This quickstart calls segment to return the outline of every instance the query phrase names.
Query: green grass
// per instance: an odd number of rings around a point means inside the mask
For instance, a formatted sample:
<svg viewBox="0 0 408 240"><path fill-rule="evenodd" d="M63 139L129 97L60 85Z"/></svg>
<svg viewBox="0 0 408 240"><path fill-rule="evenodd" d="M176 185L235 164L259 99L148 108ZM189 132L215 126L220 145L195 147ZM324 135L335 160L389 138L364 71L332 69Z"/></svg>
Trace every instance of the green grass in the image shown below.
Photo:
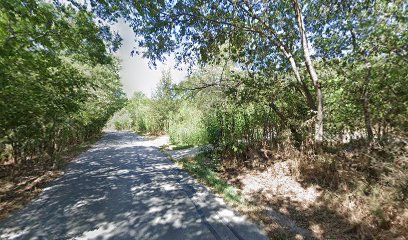
<svg viewBox="0 0 408 240"><path fill-rule="evenodd" d="M208 186L223 197L227 201L234 204L242 204L243 200L239 193L237 189L230 185L219 177L216 171L217 166L206 157L205 154L199 154L194 157L184 158L176 162L180 164L183 168L201 182L202 182Z"/></svg>
<svg viewBox="0 0 408 240"><path fill-rule="evenodd" d="M177 145L172 148L172 150L181 150L188 149L194 147L194 145L179 144L181 145Z"/></svg>

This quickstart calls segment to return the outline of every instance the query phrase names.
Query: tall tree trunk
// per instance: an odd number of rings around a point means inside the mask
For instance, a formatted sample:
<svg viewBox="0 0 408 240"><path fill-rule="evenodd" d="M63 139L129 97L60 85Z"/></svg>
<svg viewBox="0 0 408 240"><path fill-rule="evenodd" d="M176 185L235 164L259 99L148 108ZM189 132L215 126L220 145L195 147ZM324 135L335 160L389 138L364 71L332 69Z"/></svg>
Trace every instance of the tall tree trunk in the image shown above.
<svg viewBox="0 0 408 240"><path fill-rule="evenodd" d="M353 28L351 27L349 31L350 31L352 41L353 49L355 53L361 55L361 56L365 62L366 67L367 71L367 74L364 79L362 89L362 96L361 100L362 104L365 127L367 135L367 139L370 143L372 141L374 137L372 125L371 114L369 104L369 84L371 77L371 68L370 64L368 60L368 57L364 51L357 43L357 37L355 32Z"/></svg>
<svg viewBox="0 0 408 240"><path fill-rule="evenodd" d="M292 55L289 54L287 57L288 57L290 63L296 79L301 86L309 108L312 110L316 110L316 105L312 95L309 90L309 89L306 84L302 79L300 75L299 70L294 59Z"/></svg>
<svg viewBox="0 0 408 240"><path fill-rule="evenodd" d="M320 147L323 141L324 128L323 130L324 116L324 112L323 95L322 88L320 83L312 61L310 55L304 22L300 6L298 0L293 0L293 6L297 19L299 30L301 37L301 42L307 70L313 82L316 94L317 110L316 114L315 129L315 133L314 137L315 139L315 144Z"/></svg>
<svg viewBox="0 0 408 240"><path fill-rule="evenodd" d="M372 128L372 124L371 115L369 104L369 83L371 76L371 68L369 65L367 68L367 74L365 77L363 85L362 94L362 101L363 113L365 125L367 135L367 139L370 143L373 140L374 136Z"/></svg>
<svg viewBox="0 0 408 240"><path fill-rule="evenodd" d="M272 28L260 17L256 14L254 9L251 4L247 1L243 1L243 4L237 4L238 8L239 7L250 16L260 22L266 29L272 37L266 36L271 42L273 44L280 49L280 50L289 61L296 80L301 86L301 90L302 95L306 98L306 102L310 110L316 111L317 109L314 99L305 81L301 78L298 67L292 53L291 52L289 47L285 43L279 36L276 31ZM234 6L237 2L229 0Z"/></svg>

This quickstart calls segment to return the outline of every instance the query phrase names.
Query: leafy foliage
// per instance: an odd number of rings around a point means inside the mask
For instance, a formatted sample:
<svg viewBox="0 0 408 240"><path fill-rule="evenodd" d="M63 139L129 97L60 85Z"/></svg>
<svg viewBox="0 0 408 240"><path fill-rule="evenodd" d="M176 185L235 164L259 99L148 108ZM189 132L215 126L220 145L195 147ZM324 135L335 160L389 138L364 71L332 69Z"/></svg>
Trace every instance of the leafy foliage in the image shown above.
<svg viewBox="0 0 408 240"><path fill-rule="evenodd" d="M94 16L82 9L77 9L70 5L52 4L28 0L26 1L1 1L0 6L0 84L1 88L0 97L0 129L2 152L8 144L13 148L9 155L17 161L33 158L45 153L52 155L57 151L63 150L100 132L111 115L120 107L124 100L118 73L118 63L108 52L108 48L118 43L104 41L101 35L101 28L94 23Z"/></svg>
<svg viewBox="0 0 408 240"><path fill-rule="evenodd" d="M152 64L165 59L171 52L178 63L187 63L191 74L186 80L174 86L165 74L153 99L131 100L125 111L123 125L145 132L163 133L168 132L173 142L184 145L212 143L217 157L229 163L232 158L234 164L225 164L228 168L237 164L253 166L256 159L265 163L271 159L271 151L293 152L285 156L296 157L302 156L306 174L324 180L322 184L336 182L350 188L350 194L361 200L366 197L358 195L355 185L360 185L356 177L351 183L339 176L347 172L367 182L361 185L385 190L390 195L405 199L406 186L405 165L398 154L406 156L408 122L407 63L407 4L403 1L368 0L356 1L347 0L343 1L298 0L284 1L236 1L232 0L210 1L200 0L148 1L90 0L91 8L103 19L114 21L121 17L125 18L134 31L139 45L145 49L144 56L149 58ZM381 207L388 204L393 211L406 209L402 202L391 197L378 201L380 194L367 191L367 195L376 211L366 213L371 225L370 229L382 228L390 233L388 237L370 235L369 230L362 234L374 238L398 238L390 229L391 221L400 222L394 226L402 226L405 220L398 220L391 214L387 215ZM398 153L391 153L387 145L401 145ZM327 189L343 196L348 195L338 189ZM355 159L347 157L351 151L357 151ZM398 176L399 181L390 175Z"/></svg>

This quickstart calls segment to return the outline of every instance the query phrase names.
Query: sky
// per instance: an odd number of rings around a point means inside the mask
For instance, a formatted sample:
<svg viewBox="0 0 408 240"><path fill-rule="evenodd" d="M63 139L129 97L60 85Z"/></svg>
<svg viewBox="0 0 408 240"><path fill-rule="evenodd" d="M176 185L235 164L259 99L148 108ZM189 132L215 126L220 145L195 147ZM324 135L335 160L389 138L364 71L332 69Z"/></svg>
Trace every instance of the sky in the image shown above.
<svg viewBox="0 0 408 240"><path fill-rule="evenodd" d="M158 63L156 69L150 69L148 65L149 60L145 59L138 55L131 56L130 53L138 45L134 42L135 38L133 30L123 21L119 21L113 28L119 33L123 39L121 48L114 54L121 60L121 66L120 75L124 90L129 99L135 91L142 91L146 96L150 97L160 79L163 70L170 70L172 78L175 83L182 81L187 75L187 70L181 71L174 69L175 61L170 57L166 63Z"/></svg>

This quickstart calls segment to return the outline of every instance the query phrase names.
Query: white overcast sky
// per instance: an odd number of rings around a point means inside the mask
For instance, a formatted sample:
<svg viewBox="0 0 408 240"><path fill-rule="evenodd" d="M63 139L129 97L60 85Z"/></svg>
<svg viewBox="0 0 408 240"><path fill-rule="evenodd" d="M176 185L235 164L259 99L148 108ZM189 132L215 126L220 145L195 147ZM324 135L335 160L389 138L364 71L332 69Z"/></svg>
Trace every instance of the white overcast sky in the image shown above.
<svg viewBox="0 0 408 240"><path fill-rule="evenodd" d="M169 59L165 64L159 63L156 69L150 69L148 65L148 59L145 59L137 55L131 56L130 54L132 50L137 44L134 40L135 38L133 30L123 21L119 21L114 27L119 33L123 39L121 48L115 54L121 61L121 68L120 75L124 90L128 97L131 97L135 91L142 91L145 95L150 97L160 79L162 70L170 69L173 81L174 82L180 82L187 75L187 71L180 71L173 68L175 64L174 59Z"/></svg>

